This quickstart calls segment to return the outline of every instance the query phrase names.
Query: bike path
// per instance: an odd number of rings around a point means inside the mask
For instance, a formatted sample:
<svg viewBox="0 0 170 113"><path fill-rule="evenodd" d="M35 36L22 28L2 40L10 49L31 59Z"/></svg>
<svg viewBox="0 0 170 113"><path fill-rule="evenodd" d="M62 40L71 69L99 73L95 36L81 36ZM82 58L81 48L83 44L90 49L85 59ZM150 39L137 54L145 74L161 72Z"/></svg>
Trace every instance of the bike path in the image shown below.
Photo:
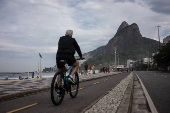
<svg viewBox="0 0 170 113"><path fill-rule="evenodd" d="M51 101L50 95L50 91L48 90L42 92L27 96L19 98L6 101L2 102L0 102L0 112L4 113L7 112L11 112L15 110L18 110L17 113L48 113L56 113L54 112L61 113L79 113L88 106L92 104L105 95L106 93L107 92L118 84L123 79L129 74L127 73L123 73L121 74L113 75L91 80L85 82L81 82L79 85L79 89L80 89L76 98L71 98L69 94L66 94L62 103L58 106L54 106Z"/></svg>
<svg viewBox="0 0 170 113"><path fill-rule="evenodd" d="M11 81L1 81L0 84L0 101L3 101L18 97L22 97L23 96L31 94L29 93L34 93L42 91L49 89L50 89L52 78L53 77L48 77L50 78L34 79L23 80ZM107 76L115 74L117 74L120 72L113 72L109 73L101 73L95 74L81 75L79 76L80 82L81 82L94 79Z"/></svg>

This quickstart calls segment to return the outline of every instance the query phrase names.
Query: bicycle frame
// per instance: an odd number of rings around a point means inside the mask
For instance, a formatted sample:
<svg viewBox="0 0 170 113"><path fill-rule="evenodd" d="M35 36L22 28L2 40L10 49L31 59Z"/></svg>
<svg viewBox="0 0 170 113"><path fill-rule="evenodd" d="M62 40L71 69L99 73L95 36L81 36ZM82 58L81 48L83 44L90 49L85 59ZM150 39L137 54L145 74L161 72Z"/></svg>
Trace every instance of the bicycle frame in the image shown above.
<svg viewBox="0 0 170 113"><path fill-rule="evenodd" d="M69 75L70 75L73 69L73 67L71 65L68 70L62 73L64 74L60 76L64 77L63 78L63 82L62 87L63 89L65 84L68 85L66 78L67 76L66 77L66 73L70 68ZM57 85L61 79L61 78L57 81ZM68 90L67 88L66 91Z"/></svg>

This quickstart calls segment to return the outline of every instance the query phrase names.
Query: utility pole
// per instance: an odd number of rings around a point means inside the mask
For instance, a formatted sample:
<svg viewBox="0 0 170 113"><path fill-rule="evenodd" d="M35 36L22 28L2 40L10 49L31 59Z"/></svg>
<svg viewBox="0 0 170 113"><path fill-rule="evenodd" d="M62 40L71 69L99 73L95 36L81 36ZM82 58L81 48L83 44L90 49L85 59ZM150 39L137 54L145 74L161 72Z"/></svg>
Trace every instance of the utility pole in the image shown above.
<svg viewBox="0 0 170 113"><path fill-rule="evenodd" d="M41 56L40 58L40 78L42 78L42 72L41 61Z"/></svg>
<svg viewBox="0 0 170 113"><path fill-rule="evenodd" d="M148 72L149 70L150 61L149 54L149 50L148 52Z"/></svg>
<svg viewBox="0 0 170 113"><path fill-rule="evenodd" d="M29 78L29 69L28 71L28 80Z"/></svg>
<svg viewBox="0 0 170 113"><path fill-rule="evenodd" d="M51 76L52 74L52 67L50 67L51 69Z"/></svg>
<svg viewBox="0 0 170 113"><path fill-rule="evenodd" d="M115 48L115 71L117 71L117 66L116 63L117 65L116 58L116 46Z"/></svg>
<svg viewBox="0 0 170 113"><path fill-rule="evenodd" d="M160 46L160 40L159 31L159 27L162 27L160 26L154 26L157 27L158 31L158 35L159 43L159 49L161 49Z"/></svg>
<svg viewBox="0 0 170 113"><path fill-rule="evenodd" d="M39 72L39 61L38 64L38 76L40 79Z"/></svg>
<svg viewBox="0 0 170 113"><path fill-rule="evenodd" d="M42 57L40 53L39 52L40 60L40 78L42 78L42 70L41 63L41 59Z"/></svg>
<svg viewBox="0 0 170 113"><path fill-rule="evenodd" d="M118 60L118 67L119 65L119 54L117 54Z"/></svg>

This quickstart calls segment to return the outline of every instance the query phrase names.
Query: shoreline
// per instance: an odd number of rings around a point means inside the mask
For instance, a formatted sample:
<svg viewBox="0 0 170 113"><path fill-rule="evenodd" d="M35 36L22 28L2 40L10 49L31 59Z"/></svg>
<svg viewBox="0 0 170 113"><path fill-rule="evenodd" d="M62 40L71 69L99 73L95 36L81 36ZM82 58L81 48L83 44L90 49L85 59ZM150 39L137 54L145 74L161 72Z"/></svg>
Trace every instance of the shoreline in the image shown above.
<svg viewBox="0 0 170 113"><path fill-rule="evenodd" d="M32 80L37 79L41 79L41 78L34 78L24 79L20 80L19 78L17 79L12 79L4 80L6 79L2 80L4 79L0 79L0 84L2 82L6 82L19 81ZM51 77L42 77L42 79L44 78L53 78Z"/></svg>

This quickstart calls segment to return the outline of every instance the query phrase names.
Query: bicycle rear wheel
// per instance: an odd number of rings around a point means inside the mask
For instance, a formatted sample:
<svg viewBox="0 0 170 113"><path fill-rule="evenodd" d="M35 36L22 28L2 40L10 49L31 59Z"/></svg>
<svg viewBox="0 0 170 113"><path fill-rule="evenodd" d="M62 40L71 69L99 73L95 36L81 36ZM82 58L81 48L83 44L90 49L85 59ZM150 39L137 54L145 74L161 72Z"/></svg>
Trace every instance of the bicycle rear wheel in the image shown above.
<svg viewBox="0 0 170 113"><path fill-rule="evenodd" d="M59 87L60 86L62 85L63 78L64 77L60 76L64 74L60 72L57 72L54 76L52 80L51 87L51 98L52 102L54 105L58 105L61 104L61 103L63 100L65 92L63 88ZM59 92L59 94L56 93Z"/></svg>
<svg viewBox="0 0 170 113"><path fill-rule="evenodd" d="M75 84L71 84L70 87L70 95L73 99L74 98L77 96L79 87L79 77L77 71L73 77L73 81L74 79Z"/></svg>

